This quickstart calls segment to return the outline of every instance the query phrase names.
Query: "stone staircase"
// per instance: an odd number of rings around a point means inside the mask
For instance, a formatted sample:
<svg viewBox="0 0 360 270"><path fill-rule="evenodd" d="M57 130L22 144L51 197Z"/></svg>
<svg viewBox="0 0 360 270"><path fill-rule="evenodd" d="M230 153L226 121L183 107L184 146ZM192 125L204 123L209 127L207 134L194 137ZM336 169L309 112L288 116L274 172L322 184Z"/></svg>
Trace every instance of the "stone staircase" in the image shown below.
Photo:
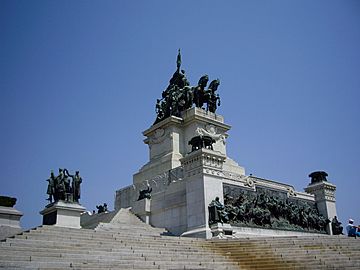
<svg viewBox="0 0 360 270"><path fill-rule="evenodd" d="M324 235L322 236L306 236L272 237L258 237L226 240L222 239L209 241L212 245L209 247L215 252L225 256L231 260L238 263L240 269L360 269L360 239L350 238L343 236L332 236Z"/></svg>
<svg viewBox="0 0 360 270"><path fill-rule="evenodd" d="M156 228L149 225L141 221L138 217L131 213L130 208L126 209L121 209L115 214L114 214L112 219L108 222L100 222L95 228L96 231L122 232L127 233L132 233L132 231L138 233L142 236L153 235L151 236L167 235L171 235L166 229L162 228ZM130 227L131 231L128 231Z"/></svg>
<svg viewBox="0 0 360 270"><path fill-rule="evenodd" d="M122 209L107 223L99 223L95 229L75 229L52 226L42 226L7 239L0 243L0 268L5 269L110 269L167 269L171 270L188 269L196 270L205 269L328 269L360 269L360 240L343 236L272 237L232 239L219 239L209 240L168 236L166 230L152 227L142 222L127 209Z"/></svg>

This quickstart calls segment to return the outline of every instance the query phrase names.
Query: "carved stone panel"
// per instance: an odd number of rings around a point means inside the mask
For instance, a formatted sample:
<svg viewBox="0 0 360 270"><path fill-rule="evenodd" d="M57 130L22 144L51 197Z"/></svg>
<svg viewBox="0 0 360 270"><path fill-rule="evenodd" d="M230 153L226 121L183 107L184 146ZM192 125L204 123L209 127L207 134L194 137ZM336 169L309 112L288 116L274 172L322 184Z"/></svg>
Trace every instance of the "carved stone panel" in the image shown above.
<svg viewBox="0 0 360 270"><path fill-rule="evenodd" d="M289 193L285 191L275 190L259 186L256 186L256 190L249 189L228 184L224 184L223 188L224 192L224 199L225 207L230 219L230 224L241 226L272 228L278 229L315 232L325 232L325 228L328 222L319 212L315 203L287 195Z"/></svg>

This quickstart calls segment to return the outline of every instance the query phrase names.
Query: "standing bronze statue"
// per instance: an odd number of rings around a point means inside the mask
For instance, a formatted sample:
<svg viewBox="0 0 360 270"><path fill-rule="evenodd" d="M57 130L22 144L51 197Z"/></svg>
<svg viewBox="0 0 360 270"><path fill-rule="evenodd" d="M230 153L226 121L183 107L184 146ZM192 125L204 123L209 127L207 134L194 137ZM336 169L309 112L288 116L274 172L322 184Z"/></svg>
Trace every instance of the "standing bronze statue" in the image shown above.
<svg viewBox="0 0 360 270"><path fill-rule="evenodd" d="M66 194L65 180L65 176L63 170L64 169L59 168L59 174L55 179L55 189L56 199L55 201L61 200L65 200Z"/></svg>
<svg viewBox="0 0 360 270"><path fill-rule="evenodd" d="M210 225L214 224L218 222L224 223L228 223L229 221L229 219L227 211L225 210L225 206L220 202L219 197L216 197L215 200L212 200L208 207L209 215L209 223Z"/></svg>
<svg viewBox="0 0 360 270"><path fill-rule="evenodd" d="M69 170L65 169L66 171L67 176L71 177L72 179L71 185L71 189L69 189L69 193L73 194L72 195L72 198L74 202L78 202L80 198L81 193L80 186L81 182L82 184L82 179L80 176L79 171L77 171L76 170L75 175L71 175L68 171Z"/></svg>
<svg viewBox="0 0 360 270"><path fill-rule="evenodd" d="M56 190L55 187L56 182L55 181L55 176L53 171L51 171L50 177L45 181L48 181L48 184L47 193L49 196L47 200L51 203L56 200L57 200L57 197L55 191Z"/></svg>

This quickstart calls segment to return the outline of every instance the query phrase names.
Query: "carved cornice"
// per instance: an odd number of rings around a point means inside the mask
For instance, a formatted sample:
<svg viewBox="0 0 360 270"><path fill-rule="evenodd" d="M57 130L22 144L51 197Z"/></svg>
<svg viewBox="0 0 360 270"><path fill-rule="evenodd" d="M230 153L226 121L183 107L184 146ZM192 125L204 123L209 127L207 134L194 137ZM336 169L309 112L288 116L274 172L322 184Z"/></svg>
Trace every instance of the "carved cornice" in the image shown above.
<svg viewBox="0 0 360 270"><path fill-rule="evenodd" d="M183 122L182 118L174 116L170 116L165 119L155 124L148 129L144 131L143 130L143 135L147 137L150 137L154 131L155 131L158 129L165 129L170 126L178 126L182 124Z"/></svg>
<svg viewBox="0 0 360 270"><path fill-rule="evenodd" d="M251 176L247 176L224 171L223 176L225 179L234 180L241 183L244 187L248 187L254 189L255 189L256 185L266 186L266 187L275 189L276 190L282 190L287 192L288 197L296 197L297 193L293 187L289 185L284 184L275 182L275 181L263 179Z"/></svg>
<svg viewBox="0 0 360 270"><path fill-rule="evenodd" d="M200 108L195 107L188 110L184 111L181 115L184 121L184 125L188 125L195 121L204 123L211 124L227 131L232 127L224 123L224 119L221 115L207 111L204 110Z"/></svg>
<svg viewBox="0 0 360 270"><path fill-rule="evenodd" d="M211 174L221 176L223 176L222 169L224 161L225 163L226 156L218 152L211 150L202 148L196 151L192 152L185 157L180 160L183 167L186 175L189 176L189 173L194 176L194 172L200 173Z"/></svg>
<svg viewBox="0 0 360 270"><path fill-rule="evenodd" d="M229 171L224 171L223 174L224 174L224 178L237 181L246 181L244 180L246 176L234 173L228 172Z"/></svg>
<svg viewBox="0 0 360 270"><path fill-rule="evenodd" d="M310 184L306 189L305 187L305 192L315 195L316 201L323 200L334 201L335 203L335 196L336 186L328 182L318 182L320 183Z"/></svg>
<svg viewBox="0 0 360 270"><path fill-rule="evenodd" d="M220 170L212 169L204 168L203 170L203 174L213 175L221 177L223 177L223 172Z"/></svg>

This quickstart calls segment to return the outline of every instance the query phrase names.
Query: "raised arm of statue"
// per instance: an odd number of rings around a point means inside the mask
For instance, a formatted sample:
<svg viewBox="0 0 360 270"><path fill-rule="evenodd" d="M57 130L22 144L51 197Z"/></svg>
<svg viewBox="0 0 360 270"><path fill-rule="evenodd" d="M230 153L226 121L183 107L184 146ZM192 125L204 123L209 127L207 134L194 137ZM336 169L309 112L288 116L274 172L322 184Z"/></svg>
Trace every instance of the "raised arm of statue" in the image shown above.
<svg viewBox="0 0 360 270"><path fill-rule="evenodd" d="M72 178L75 176L73 174L72 176L66 168L64 170L64 175L65 175Z"/></svg>

